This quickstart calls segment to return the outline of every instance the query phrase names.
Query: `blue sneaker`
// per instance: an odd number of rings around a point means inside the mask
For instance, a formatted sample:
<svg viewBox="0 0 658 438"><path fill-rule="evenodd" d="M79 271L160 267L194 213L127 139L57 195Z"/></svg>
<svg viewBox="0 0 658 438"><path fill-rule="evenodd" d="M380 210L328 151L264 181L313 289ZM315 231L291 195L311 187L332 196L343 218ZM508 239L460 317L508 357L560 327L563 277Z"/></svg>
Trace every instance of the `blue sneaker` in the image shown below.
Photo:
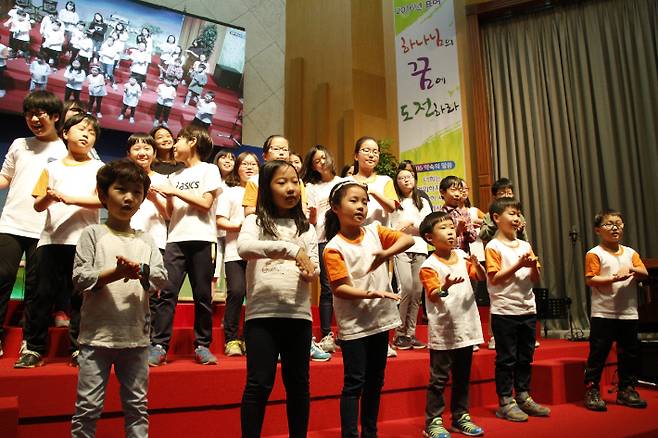
<svg viewBox="0 0 658 438"><path fill-rule="evenodd" d="M441 417L435 417L431 422L426 428L423 432L423 437L434 438L450 438L451 435L449 431L443 426L443 422Z"/></svg>
<svg viewBox="0 0 658 438"><path fill-rule="evenodd" d="M484 434L483 429L471 421L471 419L468 413L464 413L457 419L453 419L451 430L454 432L459 432L465 435L470 436L480 436Z"/></svg>
<svg viewBox="0 0 658 438"><path fill-rule="evenodd" d="M323 351L317 343L315 337L313 337L310 348L310 359L313 361L317 361L322 362L330 360L332 356L330 353Z"/></svg>
<svg viewBox="0 0 658 438"><path fill-rule="evenodd" d="M150 367L154 367L162 365L166 363L166 350L160 345L150 345L149 348L148 363Z"/></svg>
<svg viewBox="0 0 658 438"><path fill-rule="evenodd" d="M198 346L195 350L195 358L198 363L204 365L217 365L217 359L210 351L207 347L202 346Z"/></svg>

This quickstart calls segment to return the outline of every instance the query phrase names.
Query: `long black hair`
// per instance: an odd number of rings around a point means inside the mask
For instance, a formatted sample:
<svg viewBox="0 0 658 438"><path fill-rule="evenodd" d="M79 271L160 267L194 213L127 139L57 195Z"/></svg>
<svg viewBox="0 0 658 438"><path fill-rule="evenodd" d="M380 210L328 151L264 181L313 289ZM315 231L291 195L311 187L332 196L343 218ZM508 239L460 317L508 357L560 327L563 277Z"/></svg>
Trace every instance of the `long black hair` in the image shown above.
<svg viewBox="0 0 658 438"><path fill-rule="evenodd" d="M301 177L303 182L307 184L317 184L322 182L322 176L318 171L314 169L314 157L317 152L324 152L326 161L325 162L325 168L326 166L334 177L336 173L335 163L331 154L323 145L318 144L310 148L304 157Z"/></svg>
<svg viewBox="0 0 658 438"><path fill-rule="evenodd" d="M241 182L239 174L239 169L242 163L246 158L250 156L254 158L257 164L259 163L258 157L254 152L245 151L240 153L235 161L234 169L227 176L224 182L229 187L241 186Z"/></svg>
<svg viewBox="0 0 658 438"><path fill-rule="evenodd" d="M354 153L354 160L353 167L354 165L353 175L359 174L359 166L358 161L356 157L360 151L361 147L366 141L371 140L377 144L378 151L380 151L380 147L379 144L375 138L368 136L363 136L356 140L355 144Z"/></svg>
<svg viewBox="0 0 658 438"><path fill-rule="evenodd" d="M413 203L420 211L423 207L422 200L420 193L420 190L414 184L414 188L412 189L411 196ZM394 187L399 199L401 200L405 197L402 193L399 187L397 180L399 174L403 171L407 171L413 174L414 173L405 168L403 169L397 169L395 176ZM402 209L401 204L399 209Z"/></svg>
<svg viewBox="0 0 658 438"><path fill-rule="evenodd" d="M273 177L277 170L283 167L290 167L297 173L295 168L289 162L280 160L274 160L265 163L260 170L259 177L258 199L256 209L257 218L256 223L268 234L277 239L278 237L276 221L279 217L276 205L274 203L270 187ZM290 218L294 220L297 228L297 236L305 233L309 228L309 223L303 210L301 200L290 211Z"/></svg>
<svg viewBox="0 0 658 438"><path fill-rule="evenodd" d="M341 182L335 185L332 189L329 196L329 203L331 208L325 213L325 231L327 239L330 240L340 231L340 222L337 214L333 211L333 207L339 206L346 193L349 188L354 186L362 188L368 197L367 185L351 180L346 180L348 181Z"/></svg>

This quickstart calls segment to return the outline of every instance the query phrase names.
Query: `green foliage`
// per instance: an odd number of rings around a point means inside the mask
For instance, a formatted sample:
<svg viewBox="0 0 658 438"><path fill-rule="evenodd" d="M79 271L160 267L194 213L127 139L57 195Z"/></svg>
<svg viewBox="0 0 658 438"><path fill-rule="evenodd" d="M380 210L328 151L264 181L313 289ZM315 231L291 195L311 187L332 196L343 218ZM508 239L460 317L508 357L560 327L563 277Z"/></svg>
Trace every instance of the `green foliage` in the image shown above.
<svg viewBox="0 0 658 438"><path fill-rule="evenodd" d="M199 37L199 39L202 44L202 46L208 50L208 52L211 52L214 46L218 36L218 32L217 28L215 24L209 24L204 26Z"/></svg>
<svg viewBox="0 0 658 438"><path fill-rule="evenodd" d="M390 152L391 145L392 141L389 139L383 139L378 142L380 150L379 162L375 169L376 173L382 175L386 175L394 179L396 174L399 162L396 156Z"/></svg>

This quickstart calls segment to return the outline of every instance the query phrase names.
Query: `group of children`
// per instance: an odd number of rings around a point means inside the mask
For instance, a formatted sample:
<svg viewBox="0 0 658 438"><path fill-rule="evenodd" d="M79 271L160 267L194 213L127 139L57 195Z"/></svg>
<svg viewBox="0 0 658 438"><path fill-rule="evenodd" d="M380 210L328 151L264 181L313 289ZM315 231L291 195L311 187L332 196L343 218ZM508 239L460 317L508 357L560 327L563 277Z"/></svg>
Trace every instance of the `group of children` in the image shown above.
<svg viewBox="0 0 658 438"><path fill-rule="evenodd" d="M531 366L535 345L536 308L532 287L538 280L541 266L529 243L518 236L525 226L519 201L504 195L493 201L487 218L469 211L463 180L449 175L439 185L445 205L436 213L416 185L415 169L403 162L394 180L376 172L380 150L376 139L364 136L355 143L353 175L338 178L330 152L318 144L304 156L300 172L292 163L288 140L279 134L268 137L263 148L265 163L260 169L256 155L246 152L235 158L226 153L218 154L217 165L206 162L213 144L203 127L187 126L175 138L165 126L129 137L125 159L104 164L89 155L100 132L96 118L85 113L64 114L62 104L51 92L35 91L24 99L25 122L36 137L15 140L7 153L0 174L0 188L10 188L0 221L2 248L0 314L3 319L20 258L26 254L24 343L15 368L43 366L53 309L70 313L71 363L80 366L73 436L91 436L102 411L106 383L112 364L119 379L128 435L146 436L148 429L147 399L148 367L166 363L176 305L185 274L190 278L195 306L195 361L205 365L218 363L212 352L212 287L219 230L226 232L221 243L228 292L224 319L225 355L247 355L247 377L241 405L242 434L246 437L260 437L266 405L275 380L277 361L281 361L290 436L305 436L310 415L309 362L317 348L328 359L337 346L330 326L334 312L345 377L340 402L342 436L366 436L375 436L387 358L396 353L389 344L389 331L396 329L394 344L398 349L427 347L415 337L415 324L424 288L429 329L430 370L424 434L433 438L450 436L443 423L444 391L452 375L451 429L474 437L485 433L468 415L468 389L474 347L484 342L471 279L486 280L491 302L491 327L496 344L495 382L500 405L495 415L511 421L526 421L529 416L548 416L551 412L530 397ZM635 390L637 359L637 307L633 281L648 274L636 252L620 244L624 227L621 213L608 210L596 216L594 225L602 243L586 254L586 281L592 289L592 327L586 375L586 407L605 411L598 387L602 370L613 340L620 346L618 403L636 407L647 406ZM312 337L311 284L320 276L320 343ZM486 240L483 264L471 245L479 239ZM398 292L390 285L388 261L394 261ZM238 326L245 296L246 310L242 337ZM99 225L100 207L108 209L107 223ZM512 183L493 185L509 195Z"/></svg>

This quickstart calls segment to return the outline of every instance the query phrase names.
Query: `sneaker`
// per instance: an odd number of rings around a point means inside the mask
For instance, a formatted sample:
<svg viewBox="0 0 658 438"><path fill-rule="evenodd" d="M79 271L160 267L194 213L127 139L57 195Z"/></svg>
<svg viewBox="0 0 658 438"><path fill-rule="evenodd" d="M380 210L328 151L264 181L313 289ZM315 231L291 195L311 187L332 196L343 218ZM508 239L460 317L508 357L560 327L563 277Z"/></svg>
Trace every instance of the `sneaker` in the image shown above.
<svg viewBox="0 0 658 438"><path fill-rule="evenodd" d="M124 115L122 114L121 113L118 117L118 119L119 121L124 120Z"/></svg>
<svg viewBox="0 0 658 438"><path fill-rule="evenodd" d="M388 358L397 357L397 352L392 347L389 343L388 345L387 356Z"/></svg>
<svg viewBox="0 0 658 438"><path fill-rule="evenodd" d="M322 350L328 353L333 353L335 352L337 347L335 341L334 335L332 331L330 333L323 337L318 344Z"/></svg>
<svg viewBox="0 0 658 438"><path fill-rule="evenodd" d="M493 336L489 339L488 344L488 349L493 350L495 350L495 339Z"/></svg>
<svg viewBox="0 0 658 438"><path fill-rule="evenodd" d="M71 354L71 356L69 364L70 367L79 368L79 364L78 360L79 354L80 353L78 349Z"/></svg>
<svg viewBox="0 0 658 438"><path fill-rule="evenodd" d="M198 363L204 365L217 365L217 359L210 351L207 347L202 346L198 346L195 350L195 358Z"/></svg>
<svg viewBox="0 0 658 438"><path fill-rule="evenodd" d="M412 341L410 337L404 336L397 336L395 340L394 339L393 347L395 347L395 349L402 350L407 350L412 348Z"/></svg>
<svg viewBox="0 0 658 438"><path fill-rule="evenodd" d="M647 408L647 402L640 398L639 394L634 387L630 386L624 389L619 389L617 393L617 398L616 400L617 404L624 405L629 407L638 408Z"/></svg>
<svg viewBox="0 0 658 438"><path fill-rule="evenodd" d="M6 95L6 91L4 90L0 90L0 98L4 97Z"/></svg>
<svg viewBox="0 0 658 438"><path fill-rule="evenodd" d="M313 336L310 348L310 360L315 361L322 362L330 360L332 356L330 353L326 352L319 346L314 337Z"/></svg>
<svg viewBox="0 0 658 438"><path fill-rule="evenodd" d="M134 124L135 122L135 121L134 117L130 117L129 122L129 123Z"/></svg>
<svg viewBox="0 0 658 438"><path fill-rule="evenodd" d="M584 400L585 407L590 410L595 411L607 411L607 407L605 401L601 399L600 391L598 387L591 385L586 390Z"/></svg>
<svg viewBox="0 0 658 438"><path fill-rule="evenodd" d="M537 403L528 395L524 397L526 398L521 397L516 399L520 409L528 415L533 416L546 417L550 415L550 409Z"/></svg>
<svg viewBox="0 0 658 438"><path fill-rule="evenodd" d="M496 412L496 416L510 421L517 422L523 422L528 420L528 415L523 411L519 407L513 399L510 403L500 406Z"/></svg>
<svg viewBox="0 0 658 438"><path fill-rule="evenodd" d="M451 431L458 432L468 436L480 436L484 434L484 430L479 426L472 422L469 413L463 413L457 420L453 419Z"/></svg>
<svg viewBox="0 0 658 438"><path fill-rule="evenodd" d="M103 117L102 113L98 112L96 114L96 118L99 119L101 119Z"/></svg>
<svg viewBox="0 0 658 438"><path fill-rule="evenodd" d="M239 340L241 349L243 355L246 355L247 350L246 348L246 344L244 340Z"/></svg>
<svg viewBox="0 0 658 438"><path fill-rule="evenodd" d="M166 122L162 122L161 126L166 128L168 127L168 123Z"/></svg>
<svg viewBox="0 0 658 438"><path fill-rule="evenodd" d="M540 345L539 341L536 340L535 343L535 348L539 347Z"/></svg>
<svg viewBox="0 0 658 438"><path fill-rule="evenodd" d="M235 356L242 356L243 354L241 343L239 340L233 340L226 343L225 348L225 355L230 357Z"/></svg>
<svg viewBox="0 0 658 438"><path fill-rule="evenodd" d="M480 350L480 347L477 345L473 345L472 349L474 353L475 352L476 352Z"/></svg>
<svg viewBox="0 0 658 438"><path fill-rule="evenodd" d="M158 120L154 120L153 125L154 129L155 128L159 126L159 122Z"/></svg>
<svg viewBox="0 0 658 438"><path fill-rule="evenodd" d="M154 367L162 365L166 363L166 350L160 345L150 345L149 348L148 363L150 367Z"/></svg>
<svg viewBox="0 0 658 438"><path fill-rule="evenodd" d="M443 426L443 422L441 417L435 417L431 422L426 428L423 432L423 436L431 438L450 438L450 432Z"/></svg>
<svg viewBox="0 0 658 438"><path fill-rule="evenodd" d="M19 357L15 363L13 368L33 368L43 366L44 364L43 360L40 354L36 352L28 350L25 350Z"/></svg>
<svg viewBox="0 0 658 438"><path fill-rule="evenodd" d="M21 340L21 345L19 349L19 356L26 352L27 350L27 343L24 339L22 342Z"/></svg>
<svg viewBox="0 0 658 438"><path fill-rule="evenodd" d="M423 349L427 348L427 345L419 340L414 336L412 336L411 339L411 347L414 349Z"/></svg>
<svg viewBox="0 0 658 438"><path fill-rule="evenodd" d="M59 311L54 314L54 323L55 327L61 328L64 327L69 327L70 325L70 318L66 313L62 311Z"/></svg>

